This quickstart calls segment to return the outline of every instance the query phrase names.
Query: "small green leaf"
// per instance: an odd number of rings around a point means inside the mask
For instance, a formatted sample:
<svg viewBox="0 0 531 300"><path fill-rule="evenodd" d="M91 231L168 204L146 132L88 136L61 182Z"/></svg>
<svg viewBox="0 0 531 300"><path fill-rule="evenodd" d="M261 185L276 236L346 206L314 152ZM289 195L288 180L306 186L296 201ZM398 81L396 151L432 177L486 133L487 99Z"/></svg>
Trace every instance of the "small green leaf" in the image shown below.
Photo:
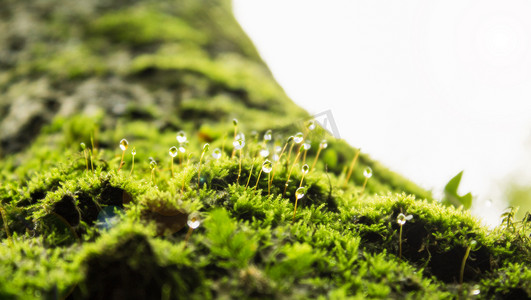
<svg viewBox="0 0 531 300"><path fill-rule="evenodd" d="M459 173L449 181L445 187L444 192L445 192L445 196L442 202L447 205L452 205L456 207L462 206L466 209L470 209L472 204L472 200L473 198L471 192L461 196L457 193L463 173L462 171Z"/></svg>

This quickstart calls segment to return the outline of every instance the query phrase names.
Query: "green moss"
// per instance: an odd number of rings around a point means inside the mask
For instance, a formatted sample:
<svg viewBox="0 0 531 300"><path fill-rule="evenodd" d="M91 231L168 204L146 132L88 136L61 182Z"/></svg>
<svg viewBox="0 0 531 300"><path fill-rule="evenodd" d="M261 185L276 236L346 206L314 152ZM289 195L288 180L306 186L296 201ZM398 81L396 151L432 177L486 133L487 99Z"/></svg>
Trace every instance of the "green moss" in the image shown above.
<svg viewBox="0 0 531 300"><path fill-rule="evenodd" d="M130 44L136 46L165 42L188 41L197 44L203 44L208 40L204 33L189 26L189 24L179 18L160 11L144 7L134 7L129 9L106 14L93 21L89 26L89 32L94 35L104 37L112 41Z"/></svg>

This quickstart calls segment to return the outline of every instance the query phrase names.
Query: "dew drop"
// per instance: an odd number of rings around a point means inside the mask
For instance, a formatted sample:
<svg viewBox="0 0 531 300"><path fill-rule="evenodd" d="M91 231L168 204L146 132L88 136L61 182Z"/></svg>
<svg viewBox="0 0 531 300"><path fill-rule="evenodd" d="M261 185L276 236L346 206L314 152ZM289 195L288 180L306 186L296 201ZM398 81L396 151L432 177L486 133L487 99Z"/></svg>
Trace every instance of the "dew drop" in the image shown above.
<svg viewBox="0 0 531 300"><path fill-rule="evenodd" d="M198 213L193 213L188 216L187 224L190 228L194 229L198 228L201 222L200 218Z"/></svg>
<svg viewBox="0 0 531 300"><path fill-rule="evenodd" d="M169 154L172 158L177 156L178 152L178 151L177 147L174 146L169 149Z"/></svg>
<svg viewBox="0 0 531 300"><path fill-rule="evenodd" d="M275 149L275 153L280 153L282 149L282 147L280 146L276 146Z"/></svg>
<svg viewBox="0 0 531 300"><path fill-rule="evenodd" d="M234 118L232 121L234 126L237 126L238 124L238 120Z"/></svg>
<svg viewBox="0 0 531 300"><path fill-rule="evenodd" d="M273 168L272 162L269 160L265 160L263 164L262 165L262 171L265 173L270 173L272 170L272 166Z"/></svg>
<svg viewBox="0 0 531 300"><path fill-rule="evenodd" d="M263 149L261 149L259 153L260 153L260 156L264 157L264 158L269 156L269 150L265 148Z"/></svg>
<svg viewBox="0 0 531 300"><path fill-rule="evenodd" d="M136 149L134 146L132 150L131 149L131 153L134 157L136 154Z"/></svg>
<svg viewBox="0 0 531 300"><path fill-rule="evenodd" d="M209 150L210 146L208 143L205 143L203 147L203 153L207 152Z"/></svg>
<svg viewBox="0 0 531 300"><path fill-rule="evenodd" d="M245 145L245 141L243 140L235 140L233 143L234 148L235 150L239 150L243 148Z"/></svg>
<svg viewBox="0 0 531 300"><path fill-rule="evenodd" d="M219 148L215 148L217 149L214 149L212 153L212 157L215 159L219 159L221 157L222 153L220 149Z"/></svg>
<svg viewBox="0 0 531 300"><path fill-rule="evenodd" d="M322 140L319 146L321 149L326 149L328 146L328 144L326 140Z"/></svg>
<svg viewBox="0 0 531 300"><path fill-rule="evenodd" d="M298 132L293 138L294 142L297 144L301 143L303 141L304 137L303 133L302 132Z"/></svg>
<svg viewBox="0 0 531 300"><path fill-rule="evenodd" d="M156 168L157 164L155 160L151 160L150 165L151 170L154 170Z"/></svg>
<svg viewBox="0 0 531 300"><path fill-rule="evenodd" d="M122 139L120 142L120 148L123 152L124 151L128 148L128 144L129 144L127 140L126 139Z"/></svg>
<svg viewBox="0 0 531 300"><path fill-rule="evenodd" d="M310 149L311 147L312 146L308 143L304 143L302 144L303 150L307 150L306 151Z"/></svg>
<svg viewBox="0 0 531 300"><path fill-rule="evenodd" d="M313 131L316 127L315 122L314 120L310 120L307 125L307 128L311 131Z"/></svg>
<svg viewBox="0 0 531 300"><path fill-rule="evenodd" d="M309 167L307 164L304 164L302 167L302 171L305 175L306 174L308 173L310 168Z"/></svg>
<svg viewBox="0 0 531 300"><path fill-rule="evenodd" d="M296 199L300 199L305 196L306 188L304 187L299 187L296 191L295 193Z"/></svg>
<svg viewBox="0 0 531 300"><path fill-rule="evenodd" d="M400 213L397 217L397 223L401 226L405 224L407 219L406 220L406 216L402 213Z"/></svg>
<svg viewBox="0 0 531 300"><path fill-rule="evenodd" d="M476 296L480 294L481 293L480 288L480 286L478 285L474 285L472 289L472 291L471 289L469 293L470 295L471 296Z"/></svg>
<svg viewBox="0 0 531 300"><path fill-rule="evenodd" d="M276 161L280 160L278 159L280 158L278 154L275 154L272 156L272 160L276 162Z"/></svg>
<svg viewBox="0 0 531 300"><path fill-rule="evenodd" d="M372 169L370 167L366 167L363 173L364 177L367 178L371 178L373 174Z"/></svg>
<svg viewBox="0 0 531 300"><path fill-rule="evenodd" d="M80 143L80 146L83 151L84 149L85 151L86 147L85 143L81 142L83 143Z"/></svg>
<svg viewBox="0 0 531 300"><path fill-rule="evenodd" d="M266 142L271 140L272 138L272 130L267 130L264 135L264 141L266 141Z"/></svg>
<svg viewBox="0 0 531 300"><path fill-rule="evenodd" d="M245 137L244 133L241 132L237 134L235 140L241 140L245 141Z"/></svg>
<svg viewBox="0 0 531 300"><path fill-rule="evenodd" d="M183 131L179 131L177 134L176 138L179 143L181 143L181 144L186 142L187 140L187 138L184 132Z"/></svg>

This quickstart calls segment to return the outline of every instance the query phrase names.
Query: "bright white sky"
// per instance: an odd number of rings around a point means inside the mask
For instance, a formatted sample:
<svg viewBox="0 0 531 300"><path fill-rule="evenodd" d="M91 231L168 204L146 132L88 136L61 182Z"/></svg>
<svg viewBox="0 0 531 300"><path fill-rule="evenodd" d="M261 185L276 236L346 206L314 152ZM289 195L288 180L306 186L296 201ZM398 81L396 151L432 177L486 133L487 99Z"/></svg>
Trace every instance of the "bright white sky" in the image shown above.
<svg viewBox="0 0 531 300"><path fill-rule="evenodd" d="M234 0L235 15L286 92L293 100L312 114L331 109L342 138L386 165L439 195L447 181L463 169L464 174L460 192L465 193L471 191L476 198L474 212L485 217L489 224L497 223L505 206L500 188L510 179L531 183L531 17L531 1L435 1L267 0ZM487 205L490 198L493 205Z"/></svg>

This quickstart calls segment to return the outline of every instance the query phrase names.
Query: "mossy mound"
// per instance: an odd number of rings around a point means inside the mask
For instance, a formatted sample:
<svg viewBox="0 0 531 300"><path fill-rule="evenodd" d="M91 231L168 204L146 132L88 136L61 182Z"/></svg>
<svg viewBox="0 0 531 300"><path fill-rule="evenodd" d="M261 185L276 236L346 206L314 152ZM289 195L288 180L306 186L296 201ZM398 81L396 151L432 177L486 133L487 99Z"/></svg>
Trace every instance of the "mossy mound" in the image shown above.
<svg viewBox="0 0 531 300"><path fill-rule="evenodd" d="M309 115L287 98L231 15L230 3L223 1L85 1L55 0L39 2L6 0L0 14L0 126L0 201L2 218L0 236L0 299L181 299L241 298L290 299L445 298L522 299L531 297L531 269L530 220L517 221L509 214L499 228L488 230L466 211L438 204L428 192L361 153L350 177L349 166L358 152L343 141L334 139L322 128L308 129ZM305 152L300 144L285 141L300 130L311 148ZM233 150L234 134L245 133L245 145L241 151ZM172 159L168 148L181 145L185 150ZM180 129L187 134L187 143L178 144L175 137ZM270 174L262 169L265 156L273 162ZM118 146L123 137L130 142L123 153ZM374 174L367 182L363 170L370 166ZM302 169L303 161L316 166L306 173ZM271 128L272 140L264 141L263 136ZM328 140L328 148L318 150L323 139ZM402 215L409 216L403 225L398 223ZM233 117L240 121L235 128Z"/></svg>

